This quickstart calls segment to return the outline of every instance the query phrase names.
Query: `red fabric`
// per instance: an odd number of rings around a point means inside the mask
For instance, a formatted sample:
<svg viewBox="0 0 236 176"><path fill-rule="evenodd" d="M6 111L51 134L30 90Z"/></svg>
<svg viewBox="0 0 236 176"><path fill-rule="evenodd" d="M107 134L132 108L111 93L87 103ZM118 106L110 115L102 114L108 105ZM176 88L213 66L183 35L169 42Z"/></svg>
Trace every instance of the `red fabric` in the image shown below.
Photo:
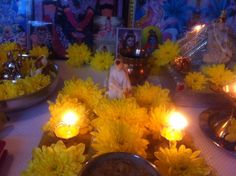
<svg viewBox="0 0 236 176"><path fill-rule="evenodd" d="M66 16L68 20L74 28L78 28L79 24L78 23L74 17L73 13L68 9L65 9L64 11Z"/></svg>
<svg viewBox="0 0 236 176"><path fill-rule="evenodd" d="M86 14L86 15L83 20L79 23L79 28L84 29L89 23L91 21L94 14L94 12L90 9L89 9Z"/></svg>

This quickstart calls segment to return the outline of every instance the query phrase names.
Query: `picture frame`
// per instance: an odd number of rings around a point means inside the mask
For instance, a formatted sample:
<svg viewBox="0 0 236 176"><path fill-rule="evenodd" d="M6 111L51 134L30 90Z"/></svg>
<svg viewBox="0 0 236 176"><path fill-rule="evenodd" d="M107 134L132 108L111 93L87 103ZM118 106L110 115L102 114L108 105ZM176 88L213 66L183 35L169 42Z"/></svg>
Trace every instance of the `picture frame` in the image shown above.
<svg viewBox="0 0 236 176"><path fill-rule="evenodd" d="M142 30L138 28L117 28L116 43L116 57L122 55L120 56L131 57L137 57L139 54L140 56L141 48L141 44Z"/></svg>

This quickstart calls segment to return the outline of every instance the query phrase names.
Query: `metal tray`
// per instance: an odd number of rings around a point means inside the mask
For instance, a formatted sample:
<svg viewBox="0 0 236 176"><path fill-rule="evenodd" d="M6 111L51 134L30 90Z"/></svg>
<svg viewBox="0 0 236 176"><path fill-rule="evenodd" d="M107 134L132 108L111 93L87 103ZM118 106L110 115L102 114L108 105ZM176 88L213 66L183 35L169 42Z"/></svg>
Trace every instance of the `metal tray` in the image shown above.
<svg viewBox="0 0 236 176"><path fill-rule="evenodd" d="M148 161L141 157L137 155L129 153L123 152L114 152L110 153L106 153L94 158L87 162L80 172L79 176L92 176L97 174L94 172L102 166L104 167L104 163L108 163L114 161L120 160L123 162L127 163L132 166L132 167L136 172L135 176L147 176L145 175L152 176L160 176L155 166ZM108 176L114 176L123 175L122 171L122 167L115 165L115 166L111 168L107 168L113 173ZM106 175L109 173L103 173L99 172L99 176L102 175ZM126 169L125 173L126 172L125 174L132 174L130 173L126 173L128 172ZM145 174L140 173L143 171Z"/></svg>
<svg viewBox="0 0 236 176"><path fill-rule="evenodd" d="M236 142L229 142L227 141L223 138L218 137L216 134L216 128L215 124L216 124L227 119L229 116L232 110L233 109L227 108L223 109L215 108L210 108L212 109L208 109L202 112L199 117L199 125L201 129L207 137L208 136L213 142L213 143L219 147L224 149L229 152L235 156L236 156L236 150L234 150L234 147L236 147Z"/></svg>
<svg viewBox="0 0 236 176"><path fill-rule="evenodd" d="M48 74L50 75L51 79L51 83L46 87L38 91L31 94L24 95L16 98L5 100L0 101L0 112L9 112L21 110L32 106L46 99L55 89L58 83L59 78L58 77L58 66L55 64L50 63L48 66L49 69Z"/></svg>

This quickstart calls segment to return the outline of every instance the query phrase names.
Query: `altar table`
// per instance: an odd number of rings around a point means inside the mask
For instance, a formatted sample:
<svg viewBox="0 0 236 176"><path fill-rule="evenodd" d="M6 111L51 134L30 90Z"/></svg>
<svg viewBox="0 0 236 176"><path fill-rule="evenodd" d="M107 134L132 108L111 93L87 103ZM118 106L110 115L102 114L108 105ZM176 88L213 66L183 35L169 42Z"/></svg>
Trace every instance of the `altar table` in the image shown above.
<svg viewBox="0 0 236 176"><path fill-rule="evenodd" d="M0 139L5 140L7 144L6 147L8 150L9 154L3 165L0 169L0 176L18 176L27 166L28 161L32 158L32 150L37 147L40 141L42 134L42 126L47 122L50 117L47 101L46 99L45 101L30 108L17 112L7 113L10 119L4 130L0 131ZM187 129L192 136L196 147L202 151L201 153L207 162L216 172L220 176L236 176L236 155L234 156L220 148L219 148L207 137L203 133L199 127L198 122L198 117L200 113L204 110L203 108L183 107L176 107L187 116L189 120L189 125ZM98 72L91 69L90 67L86 66L80 69L72 69L65 65L64 61L58 61L56 62L59 66L59 75L60 79L58 87L58 91L63 85L63 81L70 78L74 76L84 79L88 77L92 77L95 82L100 84L100 86L104 86L106 83L107 72ZM57 94L56 90L49 98L48 100L54 101ZM158 78L151 77L151 81L155 83L159 83Z"/></svg>

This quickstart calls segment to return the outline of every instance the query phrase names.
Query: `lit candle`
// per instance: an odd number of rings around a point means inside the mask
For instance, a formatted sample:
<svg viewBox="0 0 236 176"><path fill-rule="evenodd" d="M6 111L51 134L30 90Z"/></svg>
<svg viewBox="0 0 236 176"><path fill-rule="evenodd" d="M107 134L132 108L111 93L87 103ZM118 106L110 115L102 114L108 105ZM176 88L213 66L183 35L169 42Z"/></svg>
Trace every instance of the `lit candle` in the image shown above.
<svg viewBox="0 0 236 176"><path fill-rule="evenodd" d="M200 23L199 25L197 25L193 27L193 31L197 33L201 31L205 26L205 24L201 25Z"/></svg>
<svg viewBox="0 0 236 176"><path fill-rule="evenodd" d="M182 131L188 124L188 123L186 119L181 113L177 112L172 112L174 113L171 113L168 119L168 126L162 129L161 134L164 137L168 140L171 141L177 141L182 140L183 135Z"/></svg>
<svg viewBox="0 0 236 176"><path fill-rule="evenodd" d="M69 111L70 112L66 112L62 118L61 122L56 126L55 131L54 131L56 136L60 138L67 139L71 138L79 134L79 128L78 121L79 123L79 118L75 112Z"/></svg>
<svg viewBox="0 0 236 176"><path fill-rule="evenodd" d="M227 94L229 91L229 85L227 85L223 87L223 89Z"/></svg>

